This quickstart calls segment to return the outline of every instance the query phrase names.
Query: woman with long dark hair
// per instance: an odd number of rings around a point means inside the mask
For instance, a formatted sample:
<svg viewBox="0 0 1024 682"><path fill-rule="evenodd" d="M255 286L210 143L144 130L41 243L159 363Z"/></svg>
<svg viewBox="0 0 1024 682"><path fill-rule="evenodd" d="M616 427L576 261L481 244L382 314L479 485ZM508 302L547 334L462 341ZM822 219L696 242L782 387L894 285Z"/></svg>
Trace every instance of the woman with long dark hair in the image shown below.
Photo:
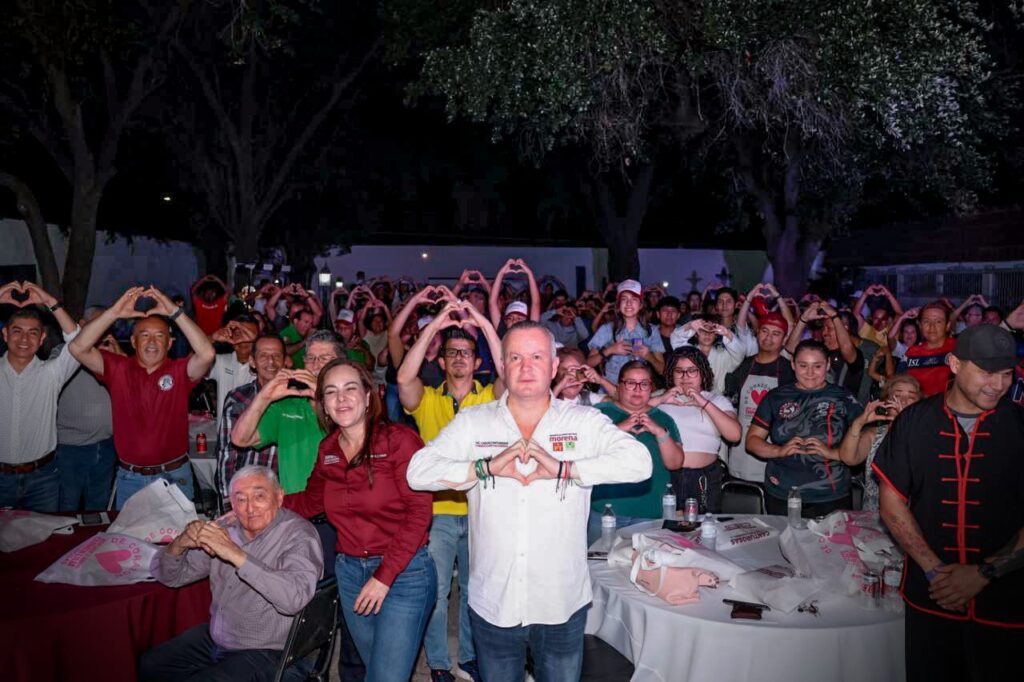
<svg viewBox="0 0 1024 682"><path fill-rule="evenodd" d="M728 399L713 391L714 373L706 356L695 346L685 346L675 350L667 359L664 378L667 388L661 395L651 399L649 405L657 407L674 420L682 440L682 447L686 455L683 468L670 472L677 499L681 501L691 497L697 499L702 511L721 512L722 466L717 457L723 441L737 442L741 435L741 428L734 408Z"/></svg>
<svg viewBox="0 0 1024 682"><path fill-rule="evenodd" d="M437 584L435 565L425 549L432 515L432 495L409 489L405 474L412 455L424 445L418 435L408 427L388 422L377 390L365 365L337 358L321 370L316 389L318 417L327 436L320 444L317 460L304 492L286 496L285 506L309 518L325 511L331 524L338 530L336 573L344 618L366 668L366 682L405 682L410 677L429 616L435 603Z"/></svg>

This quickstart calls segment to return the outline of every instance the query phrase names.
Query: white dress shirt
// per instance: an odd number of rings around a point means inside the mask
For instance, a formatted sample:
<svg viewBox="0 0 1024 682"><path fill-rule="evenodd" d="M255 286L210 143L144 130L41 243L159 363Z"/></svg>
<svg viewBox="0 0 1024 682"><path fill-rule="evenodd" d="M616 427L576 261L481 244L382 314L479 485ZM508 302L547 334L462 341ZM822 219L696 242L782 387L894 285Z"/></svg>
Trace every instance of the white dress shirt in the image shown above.
<svg viewBox="0 0 1024 682"><path fill-rule="evenodd" d="M79 367L79 363L68 350L68 343L78 335L78 327L71 332L63 335L65 345L56 356L44 361L35 356L19 375L11 366L6 354L0 358L0 463L19 464L36 461L55 449L57 444L56 421L58 399L61 389Z"/></svg>
<svg viewBox="0 0 1024 682"><path fill-rule="evenodd" d="M481 485L474 479L458 487L468 491L470 546L469 604L487 622L502 627L563 623L592 599L586 556L586 529L592 485L643 481L652 475L652 461L645 445L613 425L609 418L597 410L552 398L550 407L536 427L532 439L558 460L572 460L579 485L569 485L563 500L553 480L536 480L526 487L510 478L499 478ZM437 437L414 455L406 477L412 489L444 490L443 481L466 482L471 461L496 455L523 437L507 405L507 393L500 400L462 410ZM536 469L536 461L515 464L524 475Z"/></svg>
<svg viewBox="0 0 1024 682"><path fill-rule="evenodd" d="M217 382L217 394L215 412L218 428L221 420L225 398L233 390L253 381L255 377L248 362L240 362L234 352L216 355L215 361L207 377Z"/></svg>

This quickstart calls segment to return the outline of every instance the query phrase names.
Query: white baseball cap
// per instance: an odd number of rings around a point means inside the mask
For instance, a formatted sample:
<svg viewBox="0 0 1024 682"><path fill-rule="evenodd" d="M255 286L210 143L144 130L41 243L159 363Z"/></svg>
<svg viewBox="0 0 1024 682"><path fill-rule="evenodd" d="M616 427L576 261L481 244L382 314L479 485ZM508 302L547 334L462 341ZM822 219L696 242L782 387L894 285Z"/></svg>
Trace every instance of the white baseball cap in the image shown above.
<svg viewBox="0 0 1024 682"><path fill-rule="evenodd" d="M621 282L617 287L617 295L625 292L629 292L639 297L642 297L642 285L637 281L632 279L628 279Z"/></svg>
<svg viewBox="0 0 1024 682"><path fill-rule="evenodd" d="M346 308L339 311L337 315L336 320L350 323L354 323L354 315L352 310Z"/></svg>
<svg viewBox="0 0 1024 682"><path fill-rule="evenodd" d="M425 316L417 319L417 329L421 330L431 323L434 318L430 316Z"/></svg>
<svg viewBox="0 0 1024 682"><path fill-rule="evenodd" d="M513 301L507 305L504 314L506 316L514 313L518 313L528 317L528 307L523 301Z"/></svg>

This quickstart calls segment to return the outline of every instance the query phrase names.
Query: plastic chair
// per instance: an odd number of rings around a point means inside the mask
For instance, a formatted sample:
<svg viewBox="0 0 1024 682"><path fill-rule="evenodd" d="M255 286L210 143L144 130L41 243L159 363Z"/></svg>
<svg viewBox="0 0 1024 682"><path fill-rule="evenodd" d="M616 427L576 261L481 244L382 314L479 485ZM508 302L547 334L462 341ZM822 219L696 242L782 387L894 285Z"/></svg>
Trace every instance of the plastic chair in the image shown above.
<svg viewBox="0 0 1024 682"><path fill-rule="evenodd" d="M721 505L723 513L744 514L766 514L764 491L763 486L757 483L733 479L724 482L722 486L722 498Z"/></svg>
<svg viewBox="0 0 1024 682"><path fill-rule="evenodd" d="M337 619L340 600L335 577L331 577L320 581L310 602L295 616L273 682L281 682L285 680L315 680L322 682L328 679L328 670L332 657L337 626ZM310 669L303 659L315 652L318 656Z"/></svg>

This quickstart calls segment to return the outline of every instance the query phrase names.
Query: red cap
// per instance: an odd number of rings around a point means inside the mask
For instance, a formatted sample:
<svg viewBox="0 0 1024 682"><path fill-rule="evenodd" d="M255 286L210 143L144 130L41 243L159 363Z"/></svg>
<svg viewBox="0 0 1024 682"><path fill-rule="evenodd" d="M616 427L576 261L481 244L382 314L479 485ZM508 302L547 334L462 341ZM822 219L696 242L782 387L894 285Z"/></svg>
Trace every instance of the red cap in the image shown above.
<svg viewBox="0 0 1024 682"><path fill-rule="evenodd" d="M785 318L780 313L774 312L770 312L760 317L759 322L760 326L774 326L782 330L784 334L788 333L789 325Z"/></svg>

